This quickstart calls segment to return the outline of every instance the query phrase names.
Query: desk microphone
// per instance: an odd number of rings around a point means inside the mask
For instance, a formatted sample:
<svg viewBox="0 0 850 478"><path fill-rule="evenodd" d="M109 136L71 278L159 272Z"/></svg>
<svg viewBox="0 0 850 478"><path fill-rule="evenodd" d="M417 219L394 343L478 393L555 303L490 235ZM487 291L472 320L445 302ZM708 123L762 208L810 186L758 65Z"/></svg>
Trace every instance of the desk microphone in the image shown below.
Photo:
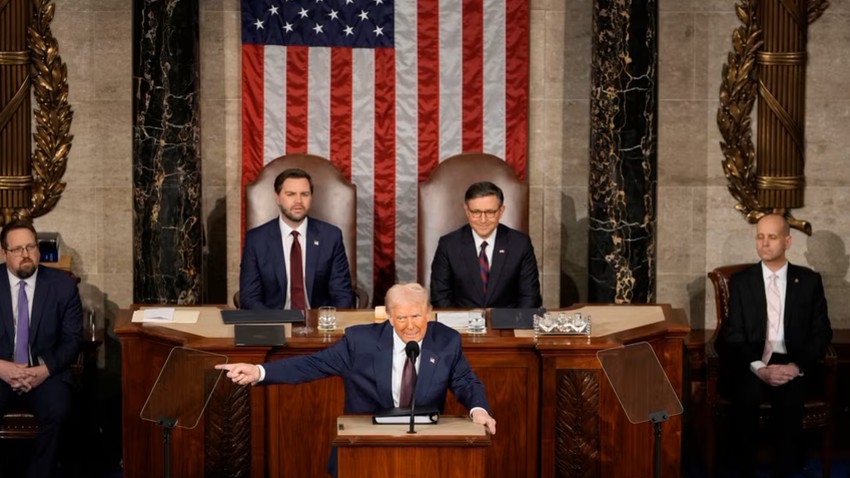
<svg viewBox="0 0 850 478"><path fill-rule="evenodd" d="M411 394L410 415L409 429L407 433L412 434L416 433L414 429L415 411L415 386L417 375L415 367L415 362L420 352L419 344L415 341L408 341L405 347L405 351L408 360L410 360L413 367L414 375L414 389Z"/></svg>
<svg viewBox="0 0 850 478"><path fill-rule="evenodd" d="M408 341L405 347L405 352L409 360L414 361L418 358L420 351L419 344L415 341Z"/></svg>

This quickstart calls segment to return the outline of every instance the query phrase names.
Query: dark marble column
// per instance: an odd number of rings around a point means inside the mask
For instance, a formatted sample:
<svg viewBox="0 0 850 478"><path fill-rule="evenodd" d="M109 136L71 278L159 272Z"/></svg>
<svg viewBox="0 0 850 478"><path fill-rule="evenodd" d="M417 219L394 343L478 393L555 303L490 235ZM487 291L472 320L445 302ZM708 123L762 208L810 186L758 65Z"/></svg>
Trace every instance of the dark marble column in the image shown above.
<svg viewBox="0 0 850 478"><path fill-rule="evenodd" d="M202 236L200 137L199 25L198 0L134 0L133 35L133 70L134 106L133 110L134 280L134 301L148 303L189 304L201 302Z"/></svg>
<svg viewBox="0 0 850 478"><path fill-rule="evenodd" d="M653 301L655 296L657 137L657 0L595 0L594 5L594 26L592 62L589 233L588 264L588 300L592 302L639 303Z"/></svg>

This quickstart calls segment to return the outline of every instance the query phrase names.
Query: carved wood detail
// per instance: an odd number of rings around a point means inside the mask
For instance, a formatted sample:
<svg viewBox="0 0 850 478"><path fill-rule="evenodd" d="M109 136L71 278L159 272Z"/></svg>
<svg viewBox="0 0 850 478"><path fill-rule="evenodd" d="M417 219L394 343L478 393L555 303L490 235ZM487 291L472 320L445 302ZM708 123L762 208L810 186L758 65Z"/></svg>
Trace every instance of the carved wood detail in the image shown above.
<svg viewBox="0 0 850 478"><path fill-rule="evenodd" d="M251 432L250 387L234 385L230 380L221 380L205 411L205 444L205 477L249 477L251 473Z"/></svg>
<svg viewBox="0 0 850 478"><path fill-rule="evenodd" d="M599 390L598 371L591 369L567 369L558 372L556 381L557 399L555 431L556 447L555 465L557 477L595 477L600 475L599 414Z"/></svg>

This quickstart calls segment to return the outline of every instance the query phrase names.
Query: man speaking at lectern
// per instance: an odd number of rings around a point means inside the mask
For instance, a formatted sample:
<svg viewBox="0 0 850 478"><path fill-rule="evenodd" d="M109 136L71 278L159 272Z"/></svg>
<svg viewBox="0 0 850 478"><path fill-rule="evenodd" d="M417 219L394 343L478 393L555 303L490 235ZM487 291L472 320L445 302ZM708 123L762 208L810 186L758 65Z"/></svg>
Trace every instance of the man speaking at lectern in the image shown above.
<svg viewBox="0 0 850 478"><path fill-rule="evenodd" d="M483 424L491 434L495 434L496 422L488 412L489 406L482 383L470 367L462 351L460 334L442 323L428 320L430 309L427 289L416 283L405 283L392 286L384 297L389 321L348 327L338 341L326 348L311 354L280 359L258 365L242 363L219 365L215 368L227 370L227 376L235 383L243 385L261 383L298 383L333 375L340 375L344 381L345 393L344 413L373 413L389 408L410 406L401 401L405 394L402 385L406 358L405 349L409 342L418 343L421 351L415 365L418 372L415 384L415 406L443 409L447 387L451 390L458 401L470 410L470 416L475 423Z"/></svg>

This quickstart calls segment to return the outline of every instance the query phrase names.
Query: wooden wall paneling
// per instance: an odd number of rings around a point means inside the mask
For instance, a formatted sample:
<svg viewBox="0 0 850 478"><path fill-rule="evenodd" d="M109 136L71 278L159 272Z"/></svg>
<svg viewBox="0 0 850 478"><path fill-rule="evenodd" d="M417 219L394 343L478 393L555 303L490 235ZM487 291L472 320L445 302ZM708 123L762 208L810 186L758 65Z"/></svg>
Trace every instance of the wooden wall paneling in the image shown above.
<svg viewBox="0 0 850 478"><path fill-rule="evenodd" d="M484 384L493 415L497 422L497 432L487 450L487 476L525 477L536 477L538 466L539 420L539 360L530 340L512 339L500 339L490 342L469 338L464 341L464 351L473 369ZM448 415L463 415L469 412L449 394L444 413Z"/></svg>

